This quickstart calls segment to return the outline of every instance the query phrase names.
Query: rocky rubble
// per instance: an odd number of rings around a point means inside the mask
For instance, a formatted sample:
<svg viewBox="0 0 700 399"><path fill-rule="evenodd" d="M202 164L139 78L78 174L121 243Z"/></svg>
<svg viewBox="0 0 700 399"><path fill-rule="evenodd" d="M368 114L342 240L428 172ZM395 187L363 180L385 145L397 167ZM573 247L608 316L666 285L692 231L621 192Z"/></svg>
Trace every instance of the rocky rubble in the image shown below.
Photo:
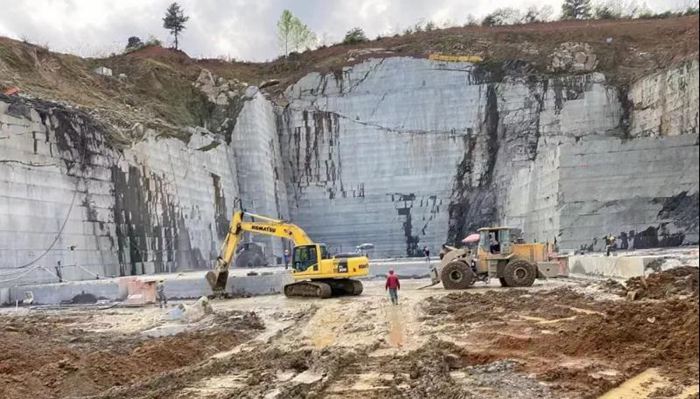
<svg viewBox="0 0 700 399"><path fill-rule="evenodd" d="M685 266L654 273L647 276L633 277L626 281L626 294L632 299L664 299L680 295L698 297L699 270L697 267Z"/></svg>
<svg viewBox="0 0 700 399"><path fill-rule="evenodd" d="M231 99L241 95L240 91L248 86L247 84L236 79L231 80L227 80L222 77L215 77L208 69L202 69L194 84L195 87L203 92L211 102L217 105L224 106L228 104Z"/></svg>
<svg viewBox="0 0 700 399"><path fill-rule="evenodd" d="M566 42L561 44L555 52L550 56L551 60L549 70L553 72L591 72L595 70L598 62L597 57L590 45L586 43Z"/></svg>

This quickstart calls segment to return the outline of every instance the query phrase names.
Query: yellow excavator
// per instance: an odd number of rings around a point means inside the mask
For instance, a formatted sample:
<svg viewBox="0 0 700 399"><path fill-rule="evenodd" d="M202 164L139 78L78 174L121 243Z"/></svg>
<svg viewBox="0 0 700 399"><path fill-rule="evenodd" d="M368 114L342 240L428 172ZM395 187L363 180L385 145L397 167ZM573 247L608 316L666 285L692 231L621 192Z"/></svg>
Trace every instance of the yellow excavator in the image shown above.
<svg viewBox="0 0 700 399"><path fill-rule="evenodd" d="M363 288L362 283L354 278L365 276L369 274L369 259L361 255L346 255L335 257L330 255L325 245L313 242L299 226L283 221L243 211L234 211L229 228L214 269L206 274L206 278L216 296L224 296L230 266L234 261L236 250L244 232L267 235L291 240L294 244L292 255L292 276L295 281L284 286L284 294L288 297L311 297L326 298L336 295L361 295ZM253 221L244 221L245 216L249 217Z"/></svg>

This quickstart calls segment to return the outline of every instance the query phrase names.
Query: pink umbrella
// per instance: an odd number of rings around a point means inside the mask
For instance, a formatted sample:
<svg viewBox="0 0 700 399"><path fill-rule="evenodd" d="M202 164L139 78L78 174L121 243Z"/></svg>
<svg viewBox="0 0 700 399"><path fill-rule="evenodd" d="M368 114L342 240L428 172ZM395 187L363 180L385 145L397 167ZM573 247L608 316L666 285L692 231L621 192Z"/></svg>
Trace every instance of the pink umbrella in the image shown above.
<svg viewBox="0 0 700 399"><path fill-rule="evenodd" d="M469 235L461 241L463 242L461 243L472 243L477 242L480 240L480 236L478 233L474 233Z"/></svg>

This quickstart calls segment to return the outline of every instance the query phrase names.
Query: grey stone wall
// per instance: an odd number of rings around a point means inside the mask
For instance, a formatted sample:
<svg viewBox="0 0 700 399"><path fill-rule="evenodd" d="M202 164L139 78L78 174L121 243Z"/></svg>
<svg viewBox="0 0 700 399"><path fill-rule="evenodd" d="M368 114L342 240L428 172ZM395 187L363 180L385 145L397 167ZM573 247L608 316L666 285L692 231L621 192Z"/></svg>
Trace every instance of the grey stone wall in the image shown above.
<svg viewBox="0 0 700 399"><path fill-rule="evenodd" d="M624 248L649 248L698 242L698 161L699 157L697 135L680 135L626 140L607 138L562 146L560 158L560 244L566 248L581 248L602 250L604 246L602 236L612 233L621 239L618 244Z"/></svg>
<svg viewBox="0 0 700 399"><path fill-rule="evenodd" d="M257 214L284 219L288 218L286 190L278 138L277 119L273 104L269 101L254 87L249 87L247 95L251 98L244 105L239 115L233 132L231 145L234 151L234 157L238 172L238 179L242 201L240 207ZM246 239L261 244L268 264L277 264L277 258L282 255L284 242L280 239L259 235L246 235Z"/></svg>
<svg viewBox="0 0 700 399"><path fill-rule="evenodd" d="M324 241L337 251L351 251L357 245L367 242L375 244L375 254L417 255L423 243L433 247L447 239L448 210L453 189L455 172L471 142L477 139L486 104L485 87L470 84L469 64L439 66L429 61L406 58L390 58L370 61L343 70L341 75L308 75L286 92L290 103L283 111L281 136L282 158L286 160L287 187L291 218L306 229L313 238Z"/></svg>
<svg viewBox="0 0 700 399"><path fill-rule="evenodd" d="M682 227L673 221L676 213L660 213L665 201L677 201L682 209L697 202L697 141L698 73L696 60L640 80L627 89L614 86L598 73L542 79L511 65L500 75L467 63L448 63L401 57L372 59L336 73L308 75L285 91L289 105L282 110L280 140L285 167L291 217L313 236L344 252L363 242L374 242L377 256L417 255L425 244L436 251L443 242L455 242L477 228L491 224L506 224L523 229L528 240L556 241L566 248L590 247L593 237L601 237L609 231L637 234L653 226L659 238L637 240L663 246L697 241L697 216L682 214ZM619 209L590 216L585 213L598 211L601 201ZM637 137L656 135L661 139L647 142ZM638 215L635 223L628 221L631 214ZM683 134L679 142L668 137ZM670 234L684 239L663 239ZM666 182L658 187L657 176ZM609 191L617 193L606 200Z"/></svg>
<svg viewBox="0 0 700 399"><path fill-rule="evenodd" d="M208 268L217 254L238 194L237 175L230 146L220 143L220 138L205 131L193 131L187 143L177 139L156 139L151 132L127 149L117 150L109 143L104 128L84 113L55 104L4 97L0 101L0 285L12 285L27 282L55 282L59 276L66 280L94 279L98 276L113 276Z"/></svg>
<svg viewBox="0 0 700 399"><path fill-rule="evenodd" d="M698 63L694 60L643 78L628 87L618 87L598 73L542 78L516 62L499 69L402 57L369 60L330 74L311 73L286 90L287 106L276 106L253 86L223 97L210 124L219 133L190 129L187 140L158 137L149 131L126 147L112 145L104 127L82 111L40 101L0 97L0 286L56 281L59 270L65 280L207 268L216 257L233 210L242 207L261 214L290 219L304 228L314 240L328 243L333 250L345 252L364 242L375 243L374 256L418 255L425 244L435 252L443 242L455 242L483 225L506 224L523 229L528 240L556 241L564 248L601 249L601 236L610 232L620 236L620 245L637 248L698 242ZM283 241L258 236L251 238L263 246L269 264L282 254Z"/></svg>

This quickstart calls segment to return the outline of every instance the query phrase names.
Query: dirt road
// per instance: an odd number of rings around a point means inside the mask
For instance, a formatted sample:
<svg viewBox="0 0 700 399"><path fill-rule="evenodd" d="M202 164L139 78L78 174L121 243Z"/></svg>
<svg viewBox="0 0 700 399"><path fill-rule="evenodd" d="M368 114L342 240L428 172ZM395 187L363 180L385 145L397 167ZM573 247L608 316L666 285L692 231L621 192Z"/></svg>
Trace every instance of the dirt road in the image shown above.
<svg viewBox="0 0 700 399"><path fill-rule="evenodd" d="M523 397L558 398L597 397L628 380L615 397L697 397L698 321L697 291L677 290L667 298L627 301L616 284L551 279L526 290L479 287L463 292L448 292L439 287L418 288L427 284L427 280L404 280L399 306L391 306L380 281L368 281L362 296L322 300L286 298L280 295L220 301L213 304L216 314L190 324L167 320L159 309L76 309L68 311L32 311L27 316L0 316L4 327L0 348L0 396L9 398L94 396L105 398L422 398L426 397L469 398ZM180 334L154 338L148 337L176 332Z"/></svg>

